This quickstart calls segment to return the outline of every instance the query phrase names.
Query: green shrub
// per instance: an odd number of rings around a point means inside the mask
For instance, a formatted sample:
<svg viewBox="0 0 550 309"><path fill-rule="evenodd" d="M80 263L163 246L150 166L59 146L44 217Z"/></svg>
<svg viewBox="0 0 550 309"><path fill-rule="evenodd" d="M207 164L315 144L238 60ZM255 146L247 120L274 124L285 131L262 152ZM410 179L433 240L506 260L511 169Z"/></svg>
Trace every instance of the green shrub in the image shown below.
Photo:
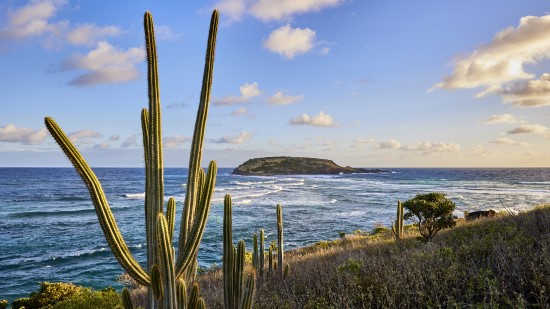
<svg viewBox="0 0 550 309"><path fill-rule="evenodd" d="M439 231L446 228L454 227L456 224L455 220L457 217L453 215L456 205L442 193L430 193L426 194L417 194L415 198L410 199L403 203L403 207L409 211L404 215L404 219L407 220L412 218L416 219L420 234L424 237L426 241L430 241L437 233Z"/></svg>
<svg viewBox="0 0 550 309"><path fill-rule="evenodd" d="M114 288L109 287L99 291L89 291L79 294L70 297L66 299L55 304L51 309L91 309L100 308L105 309L116 308L117 306L122 304L120 296Z"/></svg>
<svg viewBox="0 0 550 309"><path fill-rule="evenodd" d="M8 301L6 300L0 300L0 309L6 309L8 305Z"/></svg>

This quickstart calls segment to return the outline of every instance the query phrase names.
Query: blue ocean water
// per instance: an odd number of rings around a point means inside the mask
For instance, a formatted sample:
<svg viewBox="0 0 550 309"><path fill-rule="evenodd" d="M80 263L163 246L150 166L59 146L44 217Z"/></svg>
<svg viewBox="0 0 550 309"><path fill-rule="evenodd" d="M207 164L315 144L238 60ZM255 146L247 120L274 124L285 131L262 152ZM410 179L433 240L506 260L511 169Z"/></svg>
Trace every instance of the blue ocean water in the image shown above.
<svg viewBox="0 0 550 309"><path fill-rule="evenodd" d="M416 194L436 191L445 193L457 204L457 216L466 210L500 209L507 208L517 211L529 209L538 204L550 202L550 169L388 169L389 173L322 176L291 176L251 177L231 175L232 169L219 169L213 204L199 254L199 264L206 267L221 261L222 242L223 196L228 193L233 196L234 239L245 239L250 249L252 234L261 228L265 229L268 242L276 239L276 204L282 204L285 228L285 243L287 250L325 240L338 238L339 232L350 232L357 229L369 230L377 223L390 225L395 215L396 201L412 198ZM44 281L64 281L96 288L117 285L116 278L123 270L112 255L98 224L96 215L85 186L75 171L70 168L0 168L0 275L0 299L13 299L26 296L38 288L38 283ZM118 168L96 168L95 172L102 183L118 225L135 257L141 262L145 262L144 201L144 169ZM165 185L166 197L175 197L178 202L178 224L184 197L187 169L165 169Z"/></svg>

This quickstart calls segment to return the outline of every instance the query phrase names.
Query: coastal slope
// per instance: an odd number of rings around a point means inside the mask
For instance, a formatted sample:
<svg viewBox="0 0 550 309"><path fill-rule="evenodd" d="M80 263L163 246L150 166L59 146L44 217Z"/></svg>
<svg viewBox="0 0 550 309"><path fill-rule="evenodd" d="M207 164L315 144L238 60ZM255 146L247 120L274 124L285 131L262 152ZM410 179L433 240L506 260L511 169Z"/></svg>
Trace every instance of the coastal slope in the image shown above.
<svg viewBox="0 0 550 309"><path fill-rule="evenodd" d="M369 170L361 168L353 168L348 166L344 167L338 165L331 160L315 158L299 157L264 157L258 158L250 159L233 170L233 174L239 175L252 176L288 175L317 175L361 173L373 173L384 172L380 170Z"/></svg>

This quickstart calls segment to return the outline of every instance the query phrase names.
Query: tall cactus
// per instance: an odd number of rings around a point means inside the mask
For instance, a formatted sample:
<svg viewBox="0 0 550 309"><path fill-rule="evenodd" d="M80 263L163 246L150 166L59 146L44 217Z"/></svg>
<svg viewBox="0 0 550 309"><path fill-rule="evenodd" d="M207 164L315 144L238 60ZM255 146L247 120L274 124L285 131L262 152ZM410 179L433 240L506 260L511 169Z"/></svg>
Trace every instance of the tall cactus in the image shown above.
<svg viewBox="0 0 550 309"><path fill-rule="evenodd" d="M259 262L259 272L260 276L263 276L264 272L265 256L265 239L264 230L262 229L260 229L259 238L260 236L260 243Z"/></svg>
<svg viewBox="0 0 550 309"><path fill-rule="evenodd" d="M217 168L214 160L210 163L207 174L200 168L205 127L212 83L215 46L219 13L214 11L211 19L201 95L194 132L190 158L187 193L183 211L177 256L176 261L172 241L176 201L169 199L166 214L164 210L164 188L160 100L155 36L152 14L145 12L144 23L148 68L148 89L149 107L141 111L141 117L145 163L146 186L145 210L147 253L147 265L146 270L134 259L118 228L104 192L95 174L66 135L52 118L45 117L46 127L69 159L87 186L96 211L101 228L114 255L126 272L142 285L149 287L147 308L183 308L186 304L180 303L186 298L184 293L186 288L195 275L196 258L208 215L216 177ZM198 286L193 286L190 302L200 305L205 303L198 295Z"/></svg>
<svg viewBox="0 0 550 309"><path fill-rule="evenodd" d="M284 262L284 258L283 237L283 224L282 211L282 207L279 203L277 206L277 230L278 234L277 253L278 258L277 261L277 272L280 276L281 275L283 274Z"/></svg>
<svg viewBox="0 0 550 309"><path fill-rule="evenodd" d="M232 203L230 195L226 195L224 201L223 239L223 271L224 293L224 308L229 309L247 309L252 308L252 301L255 290L254 274L249 274L246 283L246 288L243 292L243 286L242 288L244 269L245 245L244 240L239 240L236 251L233 244L232 235Z"/></svg>
<svg viewBox="0 0 550 309"><path fill-rule="evenodd" d="M252 265L256 272L257 271L259 270L259 257L258 240L258 236L255 232L253 235L253 246L252 261Z"/></svg>
<svg viewBox="0 0 550 309"><path fill-rule="evenodd" d="M403 224L404 220L404 215L403 206L401 201L398 201L397 208L397 213L395 221L393 225L392 226L392 230L397 240L401 240L403 238L404 230Z"/></svg>

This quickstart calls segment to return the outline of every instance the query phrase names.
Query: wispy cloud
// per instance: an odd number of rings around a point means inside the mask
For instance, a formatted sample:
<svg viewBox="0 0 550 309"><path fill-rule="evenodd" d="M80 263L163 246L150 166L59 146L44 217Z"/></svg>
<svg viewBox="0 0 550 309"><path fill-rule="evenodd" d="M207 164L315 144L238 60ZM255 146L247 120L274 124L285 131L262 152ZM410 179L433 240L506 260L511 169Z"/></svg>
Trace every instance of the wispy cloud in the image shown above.
<svg viewBox="0 0 550 309"><path fill-rule="evenodd" d="M90 139L103 137L102 136L102 134L96 131L92 130L79 130L81 131L72 132L68 134L69 139L73 142L86 141Z"/></svg>
<svg viewBox="0 0 550 309"><path fill-rule="evenodd" d="M176 41L180 39L181 39L182 35L181 33L178 33L174 31L171 27L164 25L156 25L155 28L155 36L157 40L170 41Z"/></svg>
<svg viewBox="0 0 550 309"><path fill-rule="evenodd" d="M94 24L85 24L76 27L68 32L67 37L68 42L74 45L83 45L92 46L96 44L97 42L110 36L116 36L122 33L121 29L115 26L100 27Z"/></svg>
<svg viewBox="0 0 550 309"><path fill-rule="evenodd" d="M272 105L287 105L292 104L304 99L306 97L303 95L299 95L295 96L289 95L284 95L281 91L277 91L273 96L268 99L268 103Z"/></svg>
<svg viewBox="0 0 550 309"><path fill-rule="evenodd" d="M240 20L245 13L253 16L263 21L285 20L290 18L296 14L302 14L310 12L319 11L323 9L336 6L344 2L341 0L247 0L221 0L214 6L220 9L222 13L228 16L233 21Z"/></svg>
<svg viewBox="0 0 550 309"><path fill-rule="evenodd" d="M182 102L175 102L167 105L166 108L169 109L179 109L187 107L189 104L185 102L181 101Z"/></svg>
<svg viewBox="0 0 550 309"><path fill-rule="evenodd" d="M250 140L252 136L252 134L248 132L244 131L239 134L240 135L234 136L225 136L217 140L212 141L215 143L219 143L238 144L242 144Z"/></svg>
<svg viewBox="0 0 550 309"><path fill-rule="evenodd" d="M125 51L114 47L107 42L99 42L95 50L90 51L88 54L84 55L77 54L66 60L63 64L63 69L82 70L87 71L72 80L68 84L75 86L87 86L110 83L122 83L137 79L139 75L136 65L144 60L145 52L142 48L131 48Z"/></svg>
<svg viewBox="0 0 550 309"><path fill-rule="evenodd" d="M288 24L271 32L268 38L264 41L263 46L267 49L280 55L286 58L291 59L298 55L306 53L312 49L315 46L316 32L308 28L303 29L297 28L293 28Z"/></svg>
<svg viewBox="0 0 550 309"><path fill-rule="evenodd" d="M164 137L163 140L163 146L167 148L178 148L182 146L185 142L191 141L191 138L189 137L177 135L176 136Z"/></svg>
<svg viewBox="0 0 550 309"><path fill-rule="evenodd" d="M489 143L496 144L512 145L521 146L526 146L530 144L523 142L519 142L509 138L504 138L504 137L502 138L498 138L489 142Z"/></svg>
<svg viewBox="0 0 550 309"><path fill-rule="evenodd" d="M499 115L492 115L483 121L484 123L489 124L509 123L514 124L512 123L517 123L519 122L516 117L512 114L503 114Z"/></svg>
<svg viewBox="0 0 550 309"><path fill-rule="evenodd" d="M246 83L239 88L241 96L227 96L220 99L214 99L213 102L214 105L227 105L242 104L248 102L252 98L260 95L260 90L258 86L258 83L254 82L255 83Z"/></svg>
<svg viewBox="0 0 550 309"><path fill-rule="evenodd" d="M449 152L454 152L458 151L462 148L459 144L451 143L437 142L433 143L423 141L425 142L420 142L413 144L408 144L400 148L401 150L408 151L412 151L421 152L426 154L430 153Z"/></svg>
<svg viewBox="0 0 550 309"><path fill-rule="evenodd" d="M243 107L244 108L240 108L231 112L231 115L236 116L238 116L246 114L248 111L247 109Z"/></svg>
<svg viewBox="0 0 550 309"><path fill-rule="evenodd" d="M0 142L20 143L26 145L31 145L38 144L45 140L48 135L48 131L44 128L39 130L35 130L28 128L19 128L12 124L8 124L0 127Z"/></svg>
<svg viewBox="0 0 550 309"><path fill-rule="evenodd" d="M116 134L114 134L109 137L109 141L118 141L120 139L120 135Z"/></svg>
<svg viewBox="0 0 550 309"><path fill-rule="evenodd" d="M545 137L550 137L550 129L542 125L536 124L525 124L517 127L511 130L507 131L507 134L513 135L516 134L539 134L547 136Z"/></svg>
<svg viewBox="0 0 550 309"><path fill-rule="evenodd" d="M332 116L321 111L318 115L312 116L306 114L290 119L289 123L293 125L308 125L322 127L332 127L336 125Z"/></svg>

